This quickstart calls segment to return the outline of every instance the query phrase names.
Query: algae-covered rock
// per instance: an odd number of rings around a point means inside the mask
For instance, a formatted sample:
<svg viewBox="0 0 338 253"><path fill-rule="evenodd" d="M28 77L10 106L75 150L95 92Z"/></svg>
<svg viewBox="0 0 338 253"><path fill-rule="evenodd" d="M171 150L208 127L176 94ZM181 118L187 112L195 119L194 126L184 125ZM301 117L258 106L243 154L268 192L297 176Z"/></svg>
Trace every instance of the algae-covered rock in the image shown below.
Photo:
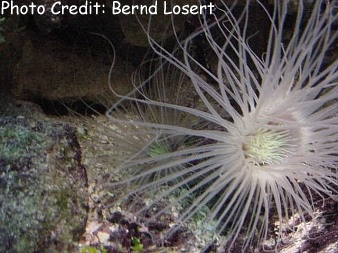
<svg viewBox="0 0 338 253"><path fill-rule="evenodd" d="M35 121L28 117L14 114L15 116L0 116L0 252L16 253L25 252L71 252L84 230L87 214L87 181L85 171L80 162L81 154L73 129L66 124L38 119Z"/></svg>

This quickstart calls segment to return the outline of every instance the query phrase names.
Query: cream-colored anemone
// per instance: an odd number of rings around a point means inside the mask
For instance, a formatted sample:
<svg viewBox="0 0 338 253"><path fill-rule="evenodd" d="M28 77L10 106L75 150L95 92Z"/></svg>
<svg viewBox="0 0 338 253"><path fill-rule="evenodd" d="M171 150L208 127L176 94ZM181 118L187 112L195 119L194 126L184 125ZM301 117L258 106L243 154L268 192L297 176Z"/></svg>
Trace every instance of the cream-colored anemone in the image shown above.
<svg viewBox="0 0 338 253"><path fill-rule="evenodd" d="M233 9L225 4L219 5L214 13L200 17L200 28L179 44L175 53L168 51L149 36L149 41L154 51L163 59L188 77L202 105L198 108L156 99L128 97L123 98L148 107L176 110L206 123L204 127L195 128L190 125L179 125L166 122L155 122L135 121L131 123L159 131L166 136L166 141L183 135L186 140L197 140L180 148L133 160L132 165L136 167L146 165L147 169L134 174L123 183L132 183L155 173L162 175L133 188L130 193L148 194L162 185L166 189L152 199L153 204L166 200L166 197L184 188L184 192L174 200L178 204L194 195L194 201L181 212L179 220L183 222L188 221L203 207L207 206L211 212L204 217L203 224L213 224L213 231L226 237L228 250L234 247L237 239L242 241L242 252L268 237L268 232L271 210L281 223L297 212L303 221L306 214L313 218L314 206L314 195L333 198L337 195L338 113L337 101L338 59L325 64L324 59L330 47L337 38L337 31L333 31L333 24L338 21L334 1L314 1L310 14L305 17L303 1L299 1L292 29L288 23L289 38L285 39L289 1L276 0L270 13L262 3L257 1L271 25L264 54L258 56L250 46L256 37L247 35L249 28L250 0L241 14L233 14ZM194 41L204 38L207 43L206 49L217 61L213 72L200 62L192 51ZM152 218L154 219L175 204L167 201L168 205L158 209ZM277 246L282 236L281 225L276 236ZM108 113L114 122L120 121L112 116L115 106ZM181 168L170 173L160 173L171 168Z"/></svg>

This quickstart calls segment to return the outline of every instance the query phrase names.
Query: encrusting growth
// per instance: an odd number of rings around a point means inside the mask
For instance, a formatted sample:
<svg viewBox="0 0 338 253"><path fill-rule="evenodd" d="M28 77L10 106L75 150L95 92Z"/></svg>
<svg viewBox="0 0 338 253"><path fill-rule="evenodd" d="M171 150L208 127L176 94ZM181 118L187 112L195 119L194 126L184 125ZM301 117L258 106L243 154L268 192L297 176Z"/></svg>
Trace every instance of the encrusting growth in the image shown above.
<svg viewBox="0 0 338 253"><path fill-rule="evenodd" d="M174 101L147 97L123 97L124 101L128 100L142 108L153 108L175 112L195 118L195 125L185 125L161 121L134 120L130 121L116 118L114 112L118 105L113 106L107 113L113 122L136 125L164 139L167 143L181 136L184 144L173 150L166 149L157 142L158 148L154 144L147 155L135 156L131 162L121 165L122 169L133 169L132 176L119 184L136 185L128 194L154 195L150 204L168 203L157 210L151 218L155 219L175 205L179 205L193 195L193 202L180 211L179 221L186 222L192 219L202 208L207 207L209 211L202 224L213 224L199 229L207 229L225 237L227 250L233 247L238 239L242 240L242 251L267 239L272 209L280 224L297 213L304 222L307 216L314 218L314 199L337 198L338 113L337 100L338 60L324 64L325 56L337 37L337 31L333 31L333 24L338 20L333 1L313 1L311 14L305 18L303 1L299 1L298 8L291 35L285 39L289 1L276 1L270 13L264 5L257 1L258 5L264 10L271 23L268 41L263 55L257 55L250 46L256 36L248 36L249 1L240 15L235 16L228 5L217 6L217 12L200 17L201 27L179 44L175 54L168 51L149 36L149 41L154 51L165 61L190 79L187 85L191 85L199 98L199 106L187 106ZM213 72L197 60L191 49L192 42L201 35L208 43L207 49L217 62ZM282 238L281 224L277 234L277 247ZM169 202L167 197L181 191L173 201ZM160 193L153 194L154 189L161 189ZM184 56L178 58L177 50ZM149 177L155 173L161 176Z"/></svg>

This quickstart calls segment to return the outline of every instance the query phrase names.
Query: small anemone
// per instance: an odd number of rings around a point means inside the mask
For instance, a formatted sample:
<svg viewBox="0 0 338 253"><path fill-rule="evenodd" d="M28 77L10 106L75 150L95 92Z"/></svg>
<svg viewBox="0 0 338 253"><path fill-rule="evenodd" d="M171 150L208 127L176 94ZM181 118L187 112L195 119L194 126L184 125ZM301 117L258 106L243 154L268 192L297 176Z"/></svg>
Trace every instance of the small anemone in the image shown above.
<svg viewBox="0 0 338 253"><path fill-rule="evenodd" d="M165 164L174 162L175 156L169 154L177 153L190 146L198 145L198 138L193 138L188 135L175 132L170 133L154 126L169 125L180 127L188 127L192 129L202 128L205 124L203 123L195 116L167 106L152 106L152 101L156 101L164 104L168 103L177 105L182 104L193 103L190 97L194 92L194 90L187 91L186 87L189 83L189 79L178 71L170 66L164 66L162 62L152 59L150 65L145 61L133 78L133 82L137 83L146 76L149 69L156 69L142 86L136 87L130 98L124 97L114 105L114 109L108 112L108 116L114 123L116 148L121 154L120 163L121 161L120 171L127 174L135 175L135 181L138 180L137 186L142 187L146 182L150 183L155 179L166 178L184 168L185 163L178 163L177 166L167 166ZM166 166L163 170L155 170L151 172L149 168L155 164ZM140 100L148 102L141 104ZM151 66L155 61L155 67Z"/></svg>
<svg viewBox="0 0 338 253"><path fill-rule="evenodd" d="M114 124L129 124L145 130L156 138L145 146L148 152L139 153L120 168L136 168L136 172L119 184L135 185L128 194L152 195L151 204L168 203L157 210L150 219L155 219L175 205L193 197L193 201L180 211L178 222L187 222L207 206L209 212L200 223L213 224L212 229L216 234L225 236L226 250L233 248L238 240L242 240L241 251L257 245L269 237L270 220L273 215L282 224L297 213L302 221L306 221L306 217L314 218L314 202L320 199L333 198L337 196L338 111L336 103L337 99L338 59L325 63L325 56L337 38L337 32L332 29L337 19L333 1L314 1L309 15L305 17L303 1L299 1L293 27L286 29L290 2L275 0L271 13L259 0L257 3L271 24L263 55L257 55L251 46L255 39L255 35L248 35L250 10L249 0L241 13L234 14L234 8L221 3L214 12L200 16L200 27L183 41L178 40L178 46L175 52L168 51L148 34L151 47L163 61L176 69L189 80L182 89L178 89L174 99L166 91L171 79L163 78L161 88L150 82L149 88L160 92L151 98L147 94L144 83L136 88L138 96L126 96L121 99L136 104L139 112L155 112L161 120L145 117L130 121L119 118L115 113L119 104L112 107L108 114ZM217 60L213 70L201 63L192 50L194 41L202 37L207 43L206 50ZM187 87L193 88L193 94L198 97L198 104L177 103L177 95L181 96ZM177 121L163 119L171 112L190 120ZM278 227L276 236L276 248L283 238L282 226ZM182 141L177 149L170 149L163 143L177 143L178 136ZM167 201L168 197L184 189L172 202ZM285 35L291 30L291 34L285 42ZM145 207L136 212L141 214ZM152 192L161 189L157 195Z"/></svg>

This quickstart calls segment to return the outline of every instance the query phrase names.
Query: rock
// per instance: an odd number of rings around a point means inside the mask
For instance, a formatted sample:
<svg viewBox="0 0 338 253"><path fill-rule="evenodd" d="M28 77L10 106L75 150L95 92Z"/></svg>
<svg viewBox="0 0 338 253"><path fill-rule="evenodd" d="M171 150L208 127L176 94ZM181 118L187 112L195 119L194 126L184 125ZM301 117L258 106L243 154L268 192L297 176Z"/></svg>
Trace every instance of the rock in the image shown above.
<svg viewBox="0 0 338 253"><path fill-rule="evenodd" d="M190 15L174 15L174 19L172 15L163 15L163 1L158 1L158 14L150 15L143 14L141 15L119 15L121 27L128 42L134 45L144 47L148 47L149 43L145 31L140 27L143 26L147 30L149 21L150 19L151 24L149 33L152 38L156 41L160 43L166 39L174 34L173 24L175 28L175 32L179 32L184 26L184 22L187 21ZM144 1L138 0L125 0L120 4L129 6L136 5L149 5L153 4L154 0L148 0ZM188 0L183 1L177 0L172 3L182 6L188 4L192 5L194 4L198 4L197 0Z"/></svg>
<svg viewBox="0 0 338 253"><path fill-rule="evenodd" d="M84 100L105 105L110 104L118 98L111 92L108 82L108 76L112 61L105 56L94 56L82 49L77 50L65 43L56 40L52 40L32 34L28 35L22 48L22 58L17 63L13 73L13 77L14 81L12 91L16 96L22 99L36 99L72 101ZM120 94L127 94L133 87L130 77L133 69L118 62L114 65L111 76L114 90ZM106 43L103 38L97 37L100 42Z"/></svg>
<svg viewBox="0 0 338 253"><path fill-rule="evenodd" d="M119 48L125 48L122 31L120 30L118 18L111 15L93 15L89 16L75 15L66 15L62 16L52 15L47 11L44 15L22 16L9 15L1 25L0 35L5 38L5 42L0 44L0 92L10 92L20 99L35 101L62 101L65 105L80 101L90 104L111 105L117 98L110 89L108 82L108 76L115 56L116 60L111 75L112 85L115 92L124 95L134 88L131 79L135 67L126 60L125 51L120 53ZM45 5L47 9L56 1L40 0L35 3ZM73 1L66 1L65 4L77 4ZM29 5L30 1L23 0L22 2ZM79 5L84 1L78 0Z"/></svg>
<svg viewBox="0 0 338 253"><path fill-rule="evenodd" d="M81 164L81 151L75 135L74 129L64 123L44 120L41 114L31 103L19 103L2 104L7 100L1 97L0 102L0 215L0 252L17 253L23 252L27 253L34 252L72 252L84 231L87 217L88 208L87 181L85 169ZM31 111L33 116L27 115Z"/></svg>

